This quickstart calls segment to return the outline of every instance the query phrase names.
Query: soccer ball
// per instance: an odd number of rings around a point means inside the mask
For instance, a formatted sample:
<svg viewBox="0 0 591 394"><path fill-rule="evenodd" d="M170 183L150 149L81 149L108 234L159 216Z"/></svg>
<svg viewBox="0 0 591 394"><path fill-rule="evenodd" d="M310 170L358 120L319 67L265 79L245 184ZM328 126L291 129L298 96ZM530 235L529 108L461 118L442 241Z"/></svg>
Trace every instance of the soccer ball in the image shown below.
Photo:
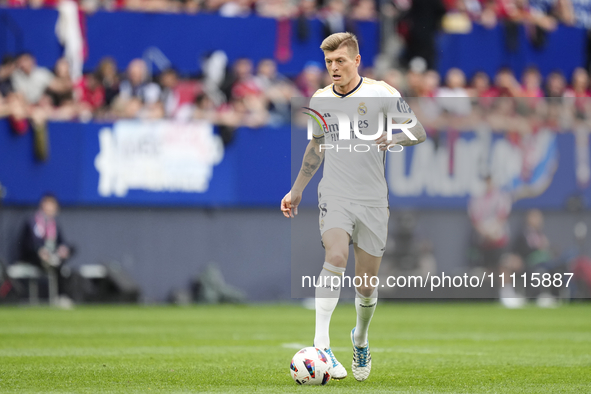
<svg viewBox="0 0 591 394"><path fill-rule="evenodd" d="M295 382L301 385L325 385L330 381L331 377L329 370L330 367L328 355L321 349L313 347L307 347L297 352L292 359L290 367L290 373Z"/></svg>

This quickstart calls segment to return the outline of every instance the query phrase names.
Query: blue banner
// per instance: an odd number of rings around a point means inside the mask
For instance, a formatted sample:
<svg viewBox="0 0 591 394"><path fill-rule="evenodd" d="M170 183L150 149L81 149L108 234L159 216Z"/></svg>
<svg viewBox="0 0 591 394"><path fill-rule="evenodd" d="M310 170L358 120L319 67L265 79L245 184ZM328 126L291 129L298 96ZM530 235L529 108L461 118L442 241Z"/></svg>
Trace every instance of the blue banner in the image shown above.
<svg viewBox="0 0 591 394"><path fill-rule="evenodd" d="M50 157L46 163L34 159L32 132L22 136L14 135L6 121L0 121L0 181L7 191L4 203L8 205L35 204L44 192L54 192L65 205L187 206L258 206L279 207L280 200L290 188L294 176L299 171L304 150L308 142L303 134L291 133L288 127L255 129L241 128L236 130L234 141L223 150L222 156L210 154L216 148L207 141L207 127L200 137L196 132L173 132L183 127L165 122L147 123L130 121L113 124L49 123ZM449 142L446 134L436 144L433 138L418 146L405 148L403 153L389 153L387 171L391 207L464 209L471 194L479 191L482 185L476 151L486 155L493 178L516 197L516 207L564 208L571 197L580 197L589 206L591 195L589 184L589 145L577 150L575 137L573 133L545 134L532 144L528 153L515 146L501 134L494 134L485 145L474 132L464 132ZM302 204L313 207L317 204L316 188L321 176L319 171L307 187ZM189 149L192 144L209 147L203 151Z"/></svg>
<svg viewBox="0 0 591 394"><path fill-rule="evenodd" d="M58 16L57 10L47 9L32 10L28 9L0 9L0 52L1 56L8 54L15 55L25 51L34 54L39 65L53 69L55 63L62 55L62 48L55 34L55 28Z"/></svg>
<svg viewBox="0 0 591 394"><path fill-rule="evenodd" d="M484 188L483 173L489 173L497 185L510 193L513 197L516 208L564 209L572 198L577 198L588 207L591 203L591 195L589 161L591 149L588 143L577 150L574 133L541 133L524 148L516 145L502 133L487 133L483 136L473 132L451 133L444 132L435 138L431 136L422 144L405 148L401 153L388 153L386 175L389 187L389 203L392 208L435 209L466 209L470 196L481 192ZM305 137L305 130L301 130L292 136L292 183L299 172L304 152L308 141ZM317 187L322 175L320 170L304 190L302 205L312 206L317 204Z"/></svg>
<svg viewBox="0 0 591 394"><path fill-rule="evenodd" d="M284 128L238 129L231 144L224 149L207 144L207 132L197 136L186 133L178 133L179 125L164 122L148 123L130 121L113 124L49 123L50 159L41 163L34 158L32 132L22 136L14 135L6 121L0 121L0 181L7 192L3 203L9 205L35 204L44 193L52 191L65 205L191 206L276 206L289 188L289 130ZM212 157L211 152L215 148L217 156ZM280 151L276 146L284 146Z"/></svg>
<svg viewBox="0 0 591 394"><path fill-rule="evenodd" d="M584 67L585 61L586 30L582 29L560 25L555 32L545 33L545 41L541 47L534 47L529 38L524 26L518 26L517 36L513 39L509 38L502 24L490 29L473 23L472 31L468 34L440 34L438 41L438 71L443 76L451 67L457 67L463 70L470 79L477 71L484 71L492 78L500 68L505 67L512 69L518 79L527 67L536 65L544 77L552 71L561 70L568 80L576 67ZM515 45L514 49L508 46Z"/></svg>

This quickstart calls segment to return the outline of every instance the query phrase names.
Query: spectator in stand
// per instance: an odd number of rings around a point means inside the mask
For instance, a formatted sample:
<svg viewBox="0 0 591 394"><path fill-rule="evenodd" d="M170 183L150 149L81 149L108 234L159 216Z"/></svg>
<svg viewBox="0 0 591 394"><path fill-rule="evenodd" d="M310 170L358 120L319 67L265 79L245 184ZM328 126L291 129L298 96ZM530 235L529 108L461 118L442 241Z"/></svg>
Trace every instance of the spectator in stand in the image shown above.
<svg viewBox="0 0 591 394"><path fill-rule="evenodd" d="M10 55L5 55L2 60L0 67L0 94L4 97L6 97L14 91L11 78L12 74L16 68L15 59Z"/></svg>
<svg viewBox="0 0 591 394"><path fill-rule="evenodd" d="M255 2L256 12L258 16L267 17L280 19L287 18L292 18L297 15L298 11L295 2L288 0L259 0Z"/></svg>
<svg viewBox="0 0 591 394"><path fill-rule="evenodd" d="M479 0L444 0L444 2L447 12L443 18L442 25L443 30L449 33L458 33L462 34L469 33L472 27L472 21L479 21L480 19L482 9Z"/></svg>
<svg viewBox="0 0 591 394"><path fill-rule="evenodd" d="M583 15L589 16L589 9L588 2L579 0L545 0L544 2L551 6L547 3L554 3L553 13L558 19L562 23L568 26L573 26L577 24L577 20ZM577 9L575 13L575 3L578 4L584 3L586 5L582 8L576 7ZM532 0L532 6L537 3L540 3L540 0ZM585 27L584 24L579 27ZM577 13L583 14L578 16ZM545 7L542 4L541 7Z"/></svg>
<svg viewBox="0 0 591 394"><path fill-rule="evenodd" d="M10 125L14 132L21 135L29 131L29 124L28 119L30 111L29 107L30 107L22 93L14 92L9 94L6 101Z"/></svg>
<svg viewBox="0 0 591 394"><path fill-rule="evenodd" d="M546 85L546 97L550 97L554 98L563 97L565 93L566 89L566 81L562 72L558 71L553 71L547 76Z"/></svg>
<svg viewBox="0 0 591 394"><path fill-rule="evenodd" d="M161 89L160 100L164 108L164 113L166 118L174 118L182 105L181 98L178 90L179 82L178 74L175 69L170 68L165 70L160 74L159 79Z"/></svg>
<svg viewBox="0 0 591 394"><path fill-rule="evenodd" d="M86 121L90 120L93 116L98 117L102 115L101 111L105 104L105 90L99 78L96 73L90 73L83 78L80 97L80 116L82 120Z"/></svg>
<svg viewBox="0 0 591 394"><path fill-rule="evenodd" d="M36 104L41 98L55 76L46 68L37 66L35 57L29 53L23 53L17 57L17 67L12 74L11 81L16 92L22 93L29 104Z"/></svg>
<svg viewBox="0 0 591 394"><path fill-rule="evenodd" d="M344 0L329 0L327 5L321 12L321 18L324 24L324 36L327 37L334 33L347 31L354 32L355 28L347 17L347 5Z"/></svg>
<svg viewBox="0 0 591 394"><path fill-rule="evenodd" d="M29 124L27 119L28 115L28 105L22 93L15 92L12 83L12 75L16 68L15 58L10 55L5 55L0 66L0 101L2 105L0 107L0 117L8 116L11 127L16 134L22 134L29 130Z"/></svg>
<svg viewBox="0 0 591 394"><path fill-rule="evenodd" d="M447 73L445 79L446 83L444 87L439 88L436 93L437 101L440 107L448 112L448 113L456 115L468 115L471 111L471 103L469 99L469 94L466 88L466 80L464 72L457 68L451 68Z"/></svg>
<svg viewBox="0 0 591 394"><path fill-rule="evenodd" d="M218 115L214 101L205 93L203 92L198 94L194 101L193 112L192 118L198 120L204 120L209 122L213 124L219 124Z"/></svg>
<svg viewBox="0 0 591 394"><path fill-rule="evenodd" d="M246 58L243 58L236 61L233 68L233 73L231 81L230 97L241 98L250 95L258 95L261 91L255 80L253 72L253 64L251 60Z"/></svg>
<svg viewBox="0 0 591 394"><path fill-rule="evenodd" d="M377 17L376 2L373 0L357 0L353 2L351 13L351 19L358 21L376 21Z"/></svg>
<svg viewBox="0 0 591 394"><path fill-rule="evenodd" d="M424 73L422 80L422 83L418 95L420 97L435 97L439 89L440 83L440 77L438 72L434 70L429 70Z"/></svg>
<svg viewBox="0 0 591 394"><path fill-rule="evenodd" d="M197 14L202 8L202 4L201 0L185 0L183 1L182 2L182 11L183 11L188 14Z"/></svg>
<svg viewBox="0 0 591 394"><path fill-rule="evenodd" d="M305 97L311 97L317 90L321 88L323 77L323 71L320 66L317 62L308 62L301 73L297 78L296 85Z"/></svg>
<svg viewBox="0 0 591 394"><path fill-rule="evenodd" d="M557 26L557 22L555 18L549 15L550 11L536 6L530 6L529 0L504 0L498 2L498 14L500 18L505 20L506 45L511 51L515 52L519 49L518 32L518 26L522 24L526 26L526 31L529 39L534 47L541 48L545 46L546 40L546 33L555 30Z"/></svg>
<svg viewBox="0 0 591 394"><path fill-rule="evenodd" d="M414 69L412 66L407 73L405 78L407 85L407 94L403 95L406 97L417 97L421 96L423 89L424 69Z"/></svg>
<svg viewBox="0 0 591 394"><path fill-rule="evenodd" d="M571 87L567 88L564 94L565 97L575 97L580 98L587 97L591 97L591 94L589 90L589 74L583 67L577 67L573 72L571 80Z"/></svg>
<svg viewBox="0 0 591 394"><path fill-rule="evenodd" d="M490 80L489 75L482 71L477 71L474 75L471 82L471 86L469 89L469 93L471 97L491 97L492 93L491 91Z"/></svg>
<svg viewBox="0 0 591 394"><path fill-rule="evenodd" d="M498 24L497 9L497 0L483 0L481 3L482 9L480 14L479 23L486 27L490 29L494 28Z"/></svg>
<svg viewBox="0 0 591 394"><path fill-rule="evenodd" d="M303 42L308 40L310 36L312 28L311 25L311 21L317 17L316 0L303 0L298 3L297 26L297 36L299 40Z"/></svg>
<svg viewBox="0 0 591 394"><path fill-rule="evenodd" d="M512 206L512 199L510 195L496 186L491 175L486 175L485 180L485 188L483 193L471 196L468 206L468 213L474 230L471 241L472 245L472 264L481 267L487 272L498 274L501 259L509 244L510 237L508 219ZM506 301L513 298L505 295L505 288L500 288L501 303L510 306L512 301Z"/></svg>
<svg viewBox="0 0 591 394"><path fill-rule="evenodd" d="M410 73L408 74L417 76L416 97L420 97L418 104L414 110L424 126L426 131L431 138L437 127L437 122L441 114L441 108L435 97L439 87L440 77L438 72L434 70L429 70L421 74L417 72Z"/></svg>
<svg viewBox="0 0 591 394"><path fill-rule="evenodd" d="M508 67L504 67L499 70L495 76L495 84L491 92L493 97L521 97L522 92L521 90L521 86L515 77L512 70Z"/></svg>
<svg viewBox="0 0 591 394"><path fill-rule="evenodd" d="M282 75L278 73L275 61L271 59L264 59L259 62L255 78L255 82L268 101L271 120L273 124L289 123L291 114L290 109L290 101L292 97L296 97L300 95L298 91L288 79Z"/></svg>
<svg viewBox="0 0 591 394"><path fill-rule="evenodd" d="M119 79L116 62L111 57L107 57L102 59L96 71L96 75L104 90L105 96L105 105L110 106L115 98L119 93Z"/></svg>
<svg viewBox="0 0 591 394"><path fill-rule="evenodd" d="M142 118L151 119L162 118L164 114L163 108L160 102L160 87L156 84L148 80L147 69L146 63L141 59L135 59L130 62L127 71L127 78L121 82L120 87L119 95L114 105L116 113L121 117L126 118Z"/></svg>
<svg viewBox="0 0 591 394"><path fill-rule="evenodd" d="M246 96L242 98L233 97L228 104L221 107L218 116L218 123L224 126L227 126L233 129L242 126L257 128L267 124L269 115L264 104L264 100L259 100L258 97L253 95L254 96Z"/></svg>
<svg viewBox="0 0 591 394"><path fill-rule="evenodd" d="M500 257L509 241L509 233L508 218L511 211L512 204L512 200L509 194L503 191L495 185L491 175L487 175L484 180L486 185L482 194L473 195L470 199L468 209L469 216L475 231L474 236L474 240L475 244L481 253L479 263L490 272L494 272L497 268Z"/></svg>
<svg viewBox="0 0 591 394"><path fill-rule="evenodd" d="M427 64L427 68L432 69L436 67L436 47L435 38L441 26L441 21L446 12L446 10L441 0L413 0L408 16L410 24L410 28L408 34L408 40L406 48L406 58L409 63L415 58L421 58L425 60Z"/></svg>
<svg viewBox="0 0 591 394"><path fill-rule="evenodd" d="M277 72L277 67L275 61L271 59L263 59L258 63L256 76L254 78L255 82L260 90L263 92L273 87L286 80L286 78L282 75Z"/></svg>
<svg viewBox="0 0 591 394"><path fill-rule="evenodd" d="M226 17L246 17L252 14L253 0L231 0L223 2L223 3L219 9L219 15Z"/></svg>
<svg viewBox="0 0 591 394"><path fill-rule="evenodd" d="M469 96L468 92L466 88L466 80L464 72L458 68L452 68L448 70L445 79L445 86L441 87L437 92L437 97L467 97Z"/></svg>
<svg viewBox="0 0 591 394"><path fill-rule="evenodd" d="M61 58L56 61L54 69L55 76L54 77L47 88L45 93L50 97L52 106L56 107L60 107L73 104L74 95L74 84L71 78L69 64L65 58Z"/></svg>
<svg viewBox="0 0 591 394"><path fill-rule="evenodd" d="M587 146L587 134L585 120L589 118L591 113L591 100L589 100L591 93L589 90L589 73L584 69L580 67L573 70L571 81L571 86L565 90L564 96L570 99L564 100L564 104L570 108L570 113L577 119L578 127L576 126L572 129L580 131L574 133L579 136L576 142L582 146Z"/></svg>
<svg viewBox="0 0 591 394"><path fill-rule="evenodd" d="M202 7L205 12L217 12L224 2L224 0L204 0L202 4Z"/></svg>
<svg viewBox="0 0 591 394"><path fill-rule="evenodd" d="M526 97L535 98L544 97L544 93L542 89L542 78L538 68L534 66L529 66L524 72L522 76L522 88L521 97Z"/></svg>

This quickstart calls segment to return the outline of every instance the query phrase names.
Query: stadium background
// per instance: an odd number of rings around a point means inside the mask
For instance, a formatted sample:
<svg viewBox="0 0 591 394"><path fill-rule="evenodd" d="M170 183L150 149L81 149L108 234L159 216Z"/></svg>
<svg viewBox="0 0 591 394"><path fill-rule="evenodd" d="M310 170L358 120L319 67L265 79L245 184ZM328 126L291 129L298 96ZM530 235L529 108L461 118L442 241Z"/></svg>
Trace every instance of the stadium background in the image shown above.
<svg viewBox="0 0 591 394"><path fill-rule="evenodd" d="M565 273L577 262L589 269L587 228L591 223L589 120L589 34L591 11L587 0L353 0L347 1L237 0L8 0L0 3L0 263L16 264L19 233L43 194L51 191L63 205L59 219L68 242L78 250L67 266L90 277L100 277L96 265L105 264L122 288L140 289L139 305L100 304L109 298L76 298L74 308L67 302L48 307L42 285L40 306L29 305L26 286L8 287L4 264L0 264L0 393L303 392L288 376L292 354L312 342L315 315L307 302L291 298L294 267L317 275L323 254L317 233L316 179L309 185L297 220L286 220L278 207L298 169L305 140L289 126L290 98L308 96L327 83L319 44L327 33L349 29L360 37L364 75L387 81L401 91L417 112L425 105L444 117L418 115L428 130L428 141L399 155L390 155L388 173L392 210L388 248L381 271L388 274L462 273L476 268L470 258L471 223L467 212L470 195L482 187L482 177L488 173L519 197L509 218L512 239L520 233L528 210L541 209L554 260ZM591 324L588 301L568 300L572 293L563 293L555 308L540 308L534 299L518 311L501 307L496 292L462 294L464 301L390 302L384 290L371 326L372 376L362 384L351 377L321 388L333 392L476 393L587 393L591 384ZM348 369L351 364L350 330L356 318L351 300L343 299L332 316L331 345L335 354ZM239 305L191 305L191 284L198 275L211 288L222 289ZM448 116L467 102L482 104L477 112L502 125L494 131ZM37 58L39 82L19 91L22 81L23 51ZM223 286L209 263L214 262L229 286ZM544 110L536 114L528 105L533 103ZM129 303L134 297L113 297ZM178 305L160 305L173 299Z"/></svg>
<svg viewBox="0 0 591 394"><path fill-rule="evenodd" d="M410 7L394 2L354 2L341 9L340 1L323 4L271 2L202 2L200 11L182 9L192 2L132 3L82 3L75 13L62 4L12 4L1 10L2 55L31 52L40 66L52 69L61 56L67 56L72 80L72 99L59 104L43 101L25 103L31 114L39 107L45 111L41 126L32 119L21 124L5 97L6 119L0 121L0 177L5 193L1 214L0 252L5 261L15 262L18 230L44 192L53 192L63 205L60 220L68 239L79 251L69 264L73 267L117 261L140 286L143 302L164 302L174 290L188 288L190 279L199 274L209 262L217 262L227 282L241 289L251 301L289 300L289 270L294 256L289 234L293 231L304 234L297 242L316 246L297 251L296 259L313 268L323 255L315 231L301 231L305 223L316 223L315 181L308 188L301 215L293 226L278 212L279 201L289 188L292 169L297 167L289 155L302 147L291 145L290 128L282 108L290 95L310 95L325 79L319 45L334 19L356 32L360 39L364 74L389 81L408 97L441 95L449 69L460 68L468 81L459 89L469 96L509 95L494 80L507 66L524 95L555 96L549 82L553 74L564 82L559 95L579 94L569 85L574 69L587 67L587 33L584 14L568 15L544 2L531 2L529 8L519 5L520 15L511 14L511 3L479 2L416 3ZM116 158L100 135L126 135L136 149L149 148L154 135L174 135L182 103L199 113L199 97L212 95L208 84L214 77L205 69L210 59L221 59L231 84L218 83L222 98L214 98L213 117L194 115L206 147L216 150L209 128L224 136L223 158L199 161L199 179L185 191L167 191L168 181L179 187L170 171L156 181L146 173L133 180L121 157ZM526 208L542 208L546 216L546 232L558 256L576 244L572 229L581 220L590 225L587 209L591 191L586 181L577 178L577 169L586 158L577 152L574 134L561 128L547 149L558 163L556 172L544 163L535 163L551 181L537 196L518 200L510 219L513 234L519 232ZM409 212L416 218L415 237L430 244L439 271L465 271L471 227L466 211L469 194L467 190L403 193L393 188L390 198L393 210L392 231L395 235L398 213ZM117 65L120 84L127 80L126 68L133 59L143 58L148 66L145 84L157 83L161 95L154 103L143 97L138 108L91 101L89 80L107 56ZM436 20L432 27L433 53L424 60L409 59L413 46L413 23L430 12ZM150 165L174 168L180 164L169 158L179 146L162 142L163 151L150 158ZM45 126L49 136L47 157L35 156L33 129ZM531 27L548 26L532 18L541 11L557 25L543 31L543 42L532 42ZM528 91L520 76L533 65L539 70L538 91ZM470 140L472 132L446 134L444 129L438 150L452 149L455 139ZM272 59L279 73L266 80L255 67L264 59ZM491 85L482 93L469 83L479 71L487 75ZM161 81L161 71L173 68L181 79L171 88ZM55 27L74 14L70 29L81 34L73 40ZM181 97L170 112L163 97L165 92ZM279 98L266 96L267 88L285 88ZM494 24L489 21L491 9L496 14ZM242 61L248 71L237 70Z"/></svg>

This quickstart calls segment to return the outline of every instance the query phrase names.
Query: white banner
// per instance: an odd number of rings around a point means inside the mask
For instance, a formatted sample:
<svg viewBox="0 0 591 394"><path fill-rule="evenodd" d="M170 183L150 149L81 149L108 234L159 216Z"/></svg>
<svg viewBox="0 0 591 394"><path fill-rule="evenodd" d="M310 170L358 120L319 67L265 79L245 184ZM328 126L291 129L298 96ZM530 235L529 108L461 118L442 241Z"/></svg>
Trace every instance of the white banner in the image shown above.
<svg viewBox="0 0 591 394"><path fill-rule="evenodd" d="M213 126L206 122L179 123L166 121L158 121L146 122L129 120L116 122L112 128L103 128L99 133L100 150L95 160L95 166L100 175L99 178L98 191L101 196L108 197L114 195L122 198L131 190L140 190L156 192L193 192L202 193L208 190L213 171L213 166L221 162L224 154L223 144L220 137L214 134Z"/></svg>

